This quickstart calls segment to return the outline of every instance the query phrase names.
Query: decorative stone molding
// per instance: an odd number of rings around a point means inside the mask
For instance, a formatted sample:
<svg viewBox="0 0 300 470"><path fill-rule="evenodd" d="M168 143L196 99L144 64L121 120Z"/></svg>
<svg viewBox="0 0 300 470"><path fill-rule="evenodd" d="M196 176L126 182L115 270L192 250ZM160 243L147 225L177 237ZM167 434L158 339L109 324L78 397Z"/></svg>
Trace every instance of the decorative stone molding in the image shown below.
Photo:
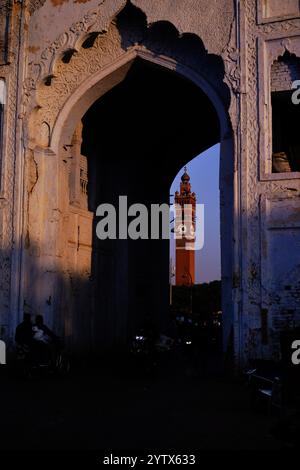
<svg viewBox="0 0 300 470"><path fill-rule="evenodd" d="M300 28L300 19L295 19L293 20L276 22L264 25L259 27L259 32L265 34L263 35L279 34L277 33L283 34L293 32L298 32Z"/></svg>
<svg viewBox="0 0 300 470"><path fill-rule="evenodd" d="M127 10L121 10L120 14L111 18L101 17L101 4L97 11L93 11L85 15L82 20L73 25L42 53L40 62L30 64L28 76L24 83L23 98L23 112L20 117L26 116L29 127L40 128L42 123L48 123L51 133L58 113L68 98L81 83L122 56L128 51L134 48L138 48L154 52L158 56L167 56L196 70L209 82L213 74L214 78L212 85L224 102L224 106L228 109L230 101L230 92L224 81L224 75L233 92L237 92L239 85L239 71L238 52L234 45L234 31L232 32L230 45L224 52L224 57L226 68L226 74L221 58L207 53L200 38L190 33L179 34L175 27L167 22L158 22L147 26L147 20L142 11L129 4L130 9L135 11L134 24L129 27L122 15ZM94 39L88 47L83 47L88 37Z"/></svg>
<svg viewBox="0 0 300 470"><path fill-rule="evenodd" d="M38 83L43 81L48 77L52 77L54 74L54 64L57 57L62 56L64 52L75 49L79 38L87 31L96 20L97 12L93 11L85 15L81 22L74 24L69 30L69 31L63 34L50 46L42 52L40 62L38 63L30 63L28 69L28 78L25 80L23 88L23 107L26 107L30 98L36 90Z"/></svg>
<svg viewBox="0 0 300 470"><path fill-rule="evenodd" d="M241 200L242 209L248 215L243 225L243 236L247 243L247 256L244 257L244 264L242 273L243 287L247 295L243 300L242 312L247 312L247 316L243 317L241 327L245 340L245 347L244 354L251 356L255 354L257 339L257 330L260 325L261 278L260 267L260 249L258 243L252 242L259 239L259 193L257 183L258 179L257 168L258 130L257 109L256 105L258 97L257 78L257 58L256 43L257 39L256 20L256 0L245 0L245 14L246 26L245 30L246 50L246 71L245 71L247 95L244 95L241 118L241 132L243 136L244 144L244 150L242 158L248 164L244 164L242 170L242 188L243 194Z"/></svg>
<svg viewBox="0 0 300 470"><path fill-rule="evenodd" d="M231 101L229 111L230 116L233 129L236 133L238 125L238 102L239 98L237 96L241 91L241 70L240 49L240 44L237 44L236 35L236 31L238 19L237 18L231 23L230 39L228 43L226 48L222 51L222 56L224 63L225 69L225 73L224 82L229 86L231 94Z"/></svg>
<svg viewBox="0 0 300 470"><path fill-rule="evenodd" d="M226 73L225 79L231 88L234 93L240 92L240 84L241 76L240 65L239 58L240 60L240 55L238 47L240 47L236 43L236 20L232 22L231 29L230 40L226 47L222 53L222 57L225 65Z"/></svg>
<svg viewBox="0 0 300 470"><path fill-rule="evenodd" d="M39 62L31 62L28 67L28 76L24 82L23 91L23 111L21 114L22 117L31 97L37 89L37 84L50 77L53 77L55 73L55 64L57 59L63 56L66 52L79 50L83 42L89 35L98 30L99 32L106 31L112 18L106 18L105 14L102 17L102 11L101 7L106 0L102 0L97 10L92 10L83 16L81 20L75 23L65 32L59 36L57 40L44 50L41 54Z"/></svg>
<svg viewBox="0 0 300 470"><path fill-rule="evenodd" d="M226 72L226 77L231 86L231 88L235 93L240 92L240 79L241 77L239 63L239 52L237 48L231 46L226 49L226 53L223 57L227 67L226 68L227 74Z"/></svg>

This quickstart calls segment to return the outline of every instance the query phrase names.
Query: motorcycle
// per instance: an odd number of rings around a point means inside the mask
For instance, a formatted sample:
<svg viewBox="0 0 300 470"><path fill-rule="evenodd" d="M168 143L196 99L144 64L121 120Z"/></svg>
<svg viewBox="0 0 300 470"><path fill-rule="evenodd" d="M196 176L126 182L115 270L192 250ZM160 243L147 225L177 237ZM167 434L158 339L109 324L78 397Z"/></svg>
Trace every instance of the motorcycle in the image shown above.
<svg viewBox="0 0 300 470"><path fill-rule="evenodd" d="M29 379L36 375L41 375L48 374L62 377L68 375L70 371L70 361L64 350L63 343L58 337L50 346L33 340L30 345L23 345L17 344L17 368L21 377Z"/></svg>
<svg viewBox="0 0 300 470"><path fill-rule="evenodd" d="M150 375L154 374L157 368L160 355L168 351L170 351L173 345L174 341L170 338L164 335L160 335L156 340L151 334L144 329L141 329L132 339L130 352L139 371L143 374Z"/></svg>

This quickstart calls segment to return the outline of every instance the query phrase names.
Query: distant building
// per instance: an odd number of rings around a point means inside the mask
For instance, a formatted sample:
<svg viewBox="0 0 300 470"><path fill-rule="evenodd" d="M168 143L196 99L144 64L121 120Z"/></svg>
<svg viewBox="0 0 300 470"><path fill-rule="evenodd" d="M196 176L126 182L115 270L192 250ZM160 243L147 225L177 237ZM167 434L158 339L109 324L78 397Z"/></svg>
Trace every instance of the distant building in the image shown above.
<svg viewBox="0 0 300 470"><path fill-rule="evenodd" d="M181 178L180 188L180 192L176 191L175 195L176 215L175 225L176 243L176 285L193 285L195 282L195 252L194 248L195 238L195 225L196 221L195 217L196 207L196 196L191 190L190 178L185 167L185 171Z"/></svg>

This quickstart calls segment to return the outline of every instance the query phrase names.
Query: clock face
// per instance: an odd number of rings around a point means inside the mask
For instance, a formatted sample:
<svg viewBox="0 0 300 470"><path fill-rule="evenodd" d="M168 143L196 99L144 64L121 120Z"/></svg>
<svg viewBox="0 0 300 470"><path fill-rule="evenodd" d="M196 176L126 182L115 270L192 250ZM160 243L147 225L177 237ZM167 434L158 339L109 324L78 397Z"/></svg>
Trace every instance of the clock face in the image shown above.
<svg viewBox="0 0 300 470"><path fill-rule="evenodd" d="M187 224L189 225L183 224L179 224L176 231L179 235L187 235L191 238L194 238L195 234L195 229L193 224Z"/></svg>
<svg viewBox="0 0 300 470"><path fill-rule="evenodd" d="M177 229L178 234L184 235L185 233L186 235L187 229L185 224L184 224L180 224Z"/></svg>

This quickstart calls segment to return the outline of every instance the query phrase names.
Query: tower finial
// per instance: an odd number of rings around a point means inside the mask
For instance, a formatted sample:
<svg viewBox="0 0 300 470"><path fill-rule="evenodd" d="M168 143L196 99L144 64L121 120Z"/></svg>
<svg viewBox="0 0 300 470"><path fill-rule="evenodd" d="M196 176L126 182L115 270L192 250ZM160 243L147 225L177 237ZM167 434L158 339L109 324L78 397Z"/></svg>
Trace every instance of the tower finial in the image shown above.
<svg viewBox="0 0 300 470"><path fill-rule="evenodd" d="M187 167L185 165L184 169L184 172L181 177L181 181L184 182L188 182L190 181L190 177L187 172Z"/></svg>

